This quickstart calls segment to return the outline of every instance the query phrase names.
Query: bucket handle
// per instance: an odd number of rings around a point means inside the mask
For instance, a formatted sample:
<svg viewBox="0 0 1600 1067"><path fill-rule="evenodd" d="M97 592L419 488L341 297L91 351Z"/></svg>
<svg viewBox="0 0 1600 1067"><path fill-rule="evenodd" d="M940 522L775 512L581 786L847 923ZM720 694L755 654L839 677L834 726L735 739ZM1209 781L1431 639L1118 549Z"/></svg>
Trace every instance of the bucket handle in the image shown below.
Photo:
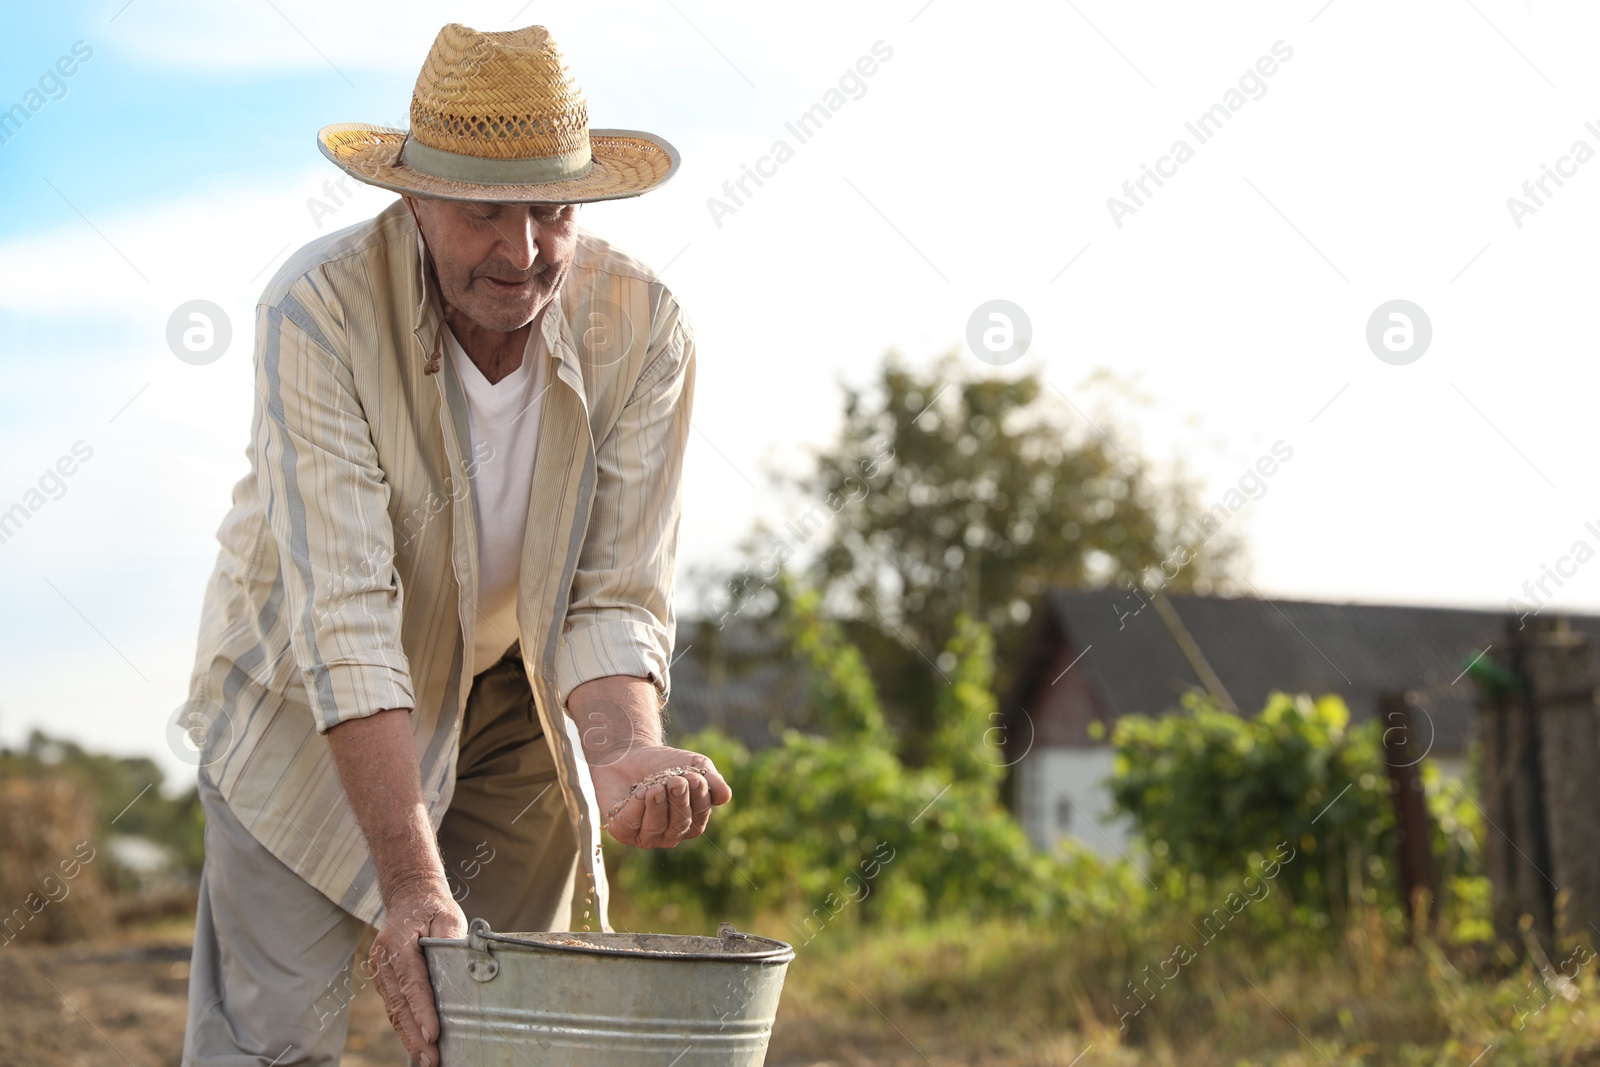
<svg viewBox="0 0 1600 1067"><path fill-rule="evenodd" d="M490 924L479 916L470 922L468 939L469 959L466 970L470 978L480 983L489 982L497 976L499 969L498 961L494 957L489 947Z"/></svg>

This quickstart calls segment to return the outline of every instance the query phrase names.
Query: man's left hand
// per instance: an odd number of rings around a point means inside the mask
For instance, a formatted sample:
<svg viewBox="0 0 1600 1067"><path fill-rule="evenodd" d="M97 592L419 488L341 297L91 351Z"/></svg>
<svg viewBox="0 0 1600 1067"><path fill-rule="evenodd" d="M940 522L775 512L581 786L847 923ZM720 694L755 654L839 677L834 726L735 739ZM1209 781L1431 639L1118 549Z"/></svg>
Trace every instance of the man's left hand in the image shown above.
<svg viewBox="0 0 1600 1067"><path fill-rule="evenodd" d="M704 833L713 807L728 802L732 790L706 755L657 744L647 745L634 744L625 753L591 769L602 817L622 802L622 806L606 825L618 842L645 848L669 848ZM636 791L633 787L651 776L676 767L689 768L683 773Z"/></svg>

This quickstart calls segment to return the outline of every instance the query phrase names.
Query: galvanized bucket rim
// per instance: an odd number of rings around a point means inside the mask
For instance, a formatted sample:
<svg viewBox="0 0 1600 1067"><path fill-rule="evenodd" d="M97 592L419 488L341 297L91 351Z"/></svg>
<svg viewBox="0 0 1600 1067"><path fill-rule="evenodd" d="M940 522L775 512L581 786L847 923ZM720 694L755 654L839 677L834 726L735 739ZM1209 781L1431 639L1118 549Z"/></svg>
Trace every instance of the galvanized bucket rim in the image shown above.
<svg viewBox="0 0 1600 1067"><path fill-rule="evenodd" d="M521 950L584 954L615 957L672 960L695 960L740 963L791 963L795 956L793 947L786 942L757 935L733 932L719 936L749 942L758 942L772 947L762 951L752 952L690 952L612 948L531 940L508 934L493 932L482 919L473 920L473 931L467 938L458 939L425 937L419 939L420 946L459 946L471 948L476 936L487 942L491 942ZM677 937L686 935L656 934L657 937Z"/></svg>

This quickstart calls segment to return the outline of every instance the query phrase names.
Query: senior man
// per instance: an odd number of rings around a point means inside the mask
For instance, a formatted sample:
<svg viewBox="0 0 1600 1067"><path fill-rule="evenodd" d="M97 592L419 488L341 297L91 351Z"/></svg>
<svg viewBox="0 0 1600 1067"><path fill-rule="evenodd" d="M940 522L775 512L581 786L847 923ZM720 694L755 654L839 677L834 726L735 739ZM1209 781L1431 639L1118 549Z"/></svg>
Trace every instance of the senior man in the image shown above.
<svg viewBox="0 0 1600 1067"><path fill-rule="evenodd" d="M643 265L575 226L579 203L638 195L664 183L678 162L671 145L646 133L590 129L583 96L543 27L489 34L450 24L439 33L415 86L408 131L348 123L320 131L321 151L357 179L403 194L376 218L301 248L268 284L258 310L250 474L237 485L207 594L185 722L202 742L200 784L207 827L183 1063L235 1067L337 1064L344 1044L348 1000L367 975L375 976L392 1023L416 1061L436 1065L439 1022L418 938L466 936L468 914L506 931L606 927L600 829L639 847L668 847L699 834L731 790L706 757L663 745L660 708L667 695L680 474L693 386L693 333L672 295ZM367 971L352 958L367 926L378 927Z"/></svg>

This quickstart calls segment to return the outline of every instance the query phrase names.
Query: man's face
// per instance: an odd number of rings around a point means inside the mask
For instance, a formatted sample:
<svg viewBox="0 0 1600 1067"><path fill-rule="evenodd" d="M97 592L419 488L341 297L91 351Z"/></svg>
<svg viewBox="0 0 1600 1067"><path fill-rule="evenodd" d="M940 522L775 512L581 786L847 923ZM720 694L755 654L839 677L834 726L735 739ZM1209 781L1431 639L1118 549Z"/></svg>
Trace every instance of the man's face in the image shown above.
<svg viewBox="0 0 1600 1067"><path fill-rule="evenodd" d="M531 321L562 282L575 252L577 205L533 204L499 204L407 198L432 256L443 296L450 305L487 330L510 333Z"/></svg>

